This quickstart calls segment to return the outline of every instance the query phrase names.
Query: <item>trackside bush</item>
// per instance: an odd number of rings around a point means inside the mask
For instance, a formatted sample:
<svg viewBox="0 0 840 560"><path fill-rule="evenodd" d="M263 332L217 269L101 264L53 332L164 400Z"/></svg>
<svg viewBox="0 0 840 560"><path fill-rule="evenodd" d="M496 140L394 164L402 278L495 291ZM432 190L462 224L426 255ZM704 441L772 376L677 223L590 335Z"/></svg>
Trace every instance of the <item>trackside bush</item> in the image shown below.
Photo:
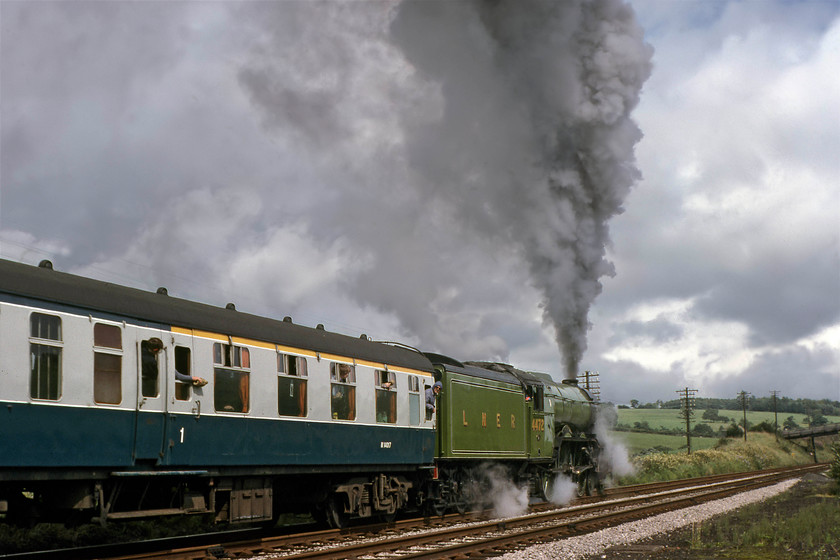
<svg viewBox="0 0 840 560"><path fill-rule="evenodd" d="M836 488L840 493L840 441L836 441L830 445L829 449L832 457L829 475L836 482Z"/></svg>
<svg viewBox="0 0 840 560"><path fill-rule="evenodd" d="M746 442L740 439L732 439L726 440L713 449L698 450L691 453L652 453L632 459L638 474L618 480L620 484L630 484L704 476L724 473L739 472L806 463L810 460L808 455L798 447L780 446L770 434L755 433L750 435L750 441Z"/></svg>

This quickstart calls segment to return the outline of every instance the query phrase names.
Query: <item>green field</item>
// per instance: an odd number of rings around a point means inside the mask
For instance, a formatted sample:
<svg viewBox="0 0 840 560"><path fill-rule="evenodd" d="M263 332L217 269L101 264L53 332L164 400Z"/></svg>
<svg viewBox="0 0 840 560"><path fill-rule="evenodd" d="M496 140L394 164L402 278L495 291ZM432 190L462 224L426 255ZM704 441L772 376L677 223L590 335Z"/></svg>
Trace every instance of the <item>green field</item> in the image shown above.
<svg viewBox="0 0 840 560"><path fill-rule="evenodd" d="M684 429L685 421L679 418L679 411L675 409L618 409L618 423L633 426L635 422L647 422L652 429L663 427L669 429ZM746 414L749 425L754 425L766 420L772 424L774 420L774 412L757 412L748 410ZM780 430L785 419L791 416L801 427L807 427L804 421L805 415L794 413L778 413L778 421ZM721 426L728 426L729 422L707 422L702 420L703 410L697 409L692 420L692 425L700 423L708 423L715 431ZM737 424L743 420L743 410L719 410L720 416L725 416ZM840 416L827 416L827 420L831 423L840 423Z"/></svg>
<svg viewBox="0 0 840 560"><path fill-rule="evenodd" d="M646 450L657 448L667 448L675 451L686 448L686 440L685 436L680 436L650 433L628 432L612 432L613 439L627 448L628 452L631 456ZM711 448L718 442L718 438L698 437L692 437L691 440L692 451Z"/></svg>
<svg viewBox="0 0 840 560"><path fill-rule="evenodd" d="M631 456L647 450L665 448L676 451L685 449L686 439L684 435L673 435L639 432L613 431L613 438L626 447ZM684 430L686 422L678 416L679 411L674 409L618 409L618 423L632 427L637 422L641 423L645 422L654 430L660 428ZM692 451L711 448L718 442L718 437L691 437ZM755 412L747 410L747 421L751 426L766 420L772 424L775 416L772 412ZM706 422L702 420L703 409L698 409L690 424L707 423L716 433L720 427L727 427L731 422ZM779 413L778 418L780 429L785 419L791 415L801 427L807 427L804 421L805 415L792 413ZM743 418L743 411L722 410L718 413L736 423L741 422ZM832 423L840 423L840 417L830 415L827 420Z"/></svg>

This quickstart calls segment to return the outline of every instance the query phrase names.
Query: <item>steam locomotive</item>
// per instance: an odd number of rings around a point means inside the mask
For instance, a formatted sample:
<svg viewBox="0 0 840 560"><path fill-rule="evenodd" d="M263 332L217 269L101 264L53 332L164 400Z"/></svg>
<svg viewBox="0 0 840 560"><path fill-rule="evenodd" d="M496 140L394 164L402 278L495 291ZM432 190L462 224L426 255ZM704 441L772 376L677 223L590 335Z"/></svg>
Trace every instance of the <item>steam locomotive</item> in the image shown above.
<svg viewBox="0 0 840 560"><path fill-rule="evenodd" d="M599 444L592 430L596 405L589 393L572 382L557 383L545 374L528 373L505 364L465 362L399 345L346 336L314 328L238 312L232 304L221 308L171 297L164 289L148 292L55 271L47 260L36 267L0 259L0 520L29 524L40 521L107 521L179 514L204 514L221 523L272 523L284 512L306 512L336 528L355 518L391 518L400 511L440 512L470 508L483 493L481 469L492 463L536 496L547 497L558 475L571 477L585 494L600 487ZM426 413L426 391L438 380L443 386L432 415Z"/></svg>

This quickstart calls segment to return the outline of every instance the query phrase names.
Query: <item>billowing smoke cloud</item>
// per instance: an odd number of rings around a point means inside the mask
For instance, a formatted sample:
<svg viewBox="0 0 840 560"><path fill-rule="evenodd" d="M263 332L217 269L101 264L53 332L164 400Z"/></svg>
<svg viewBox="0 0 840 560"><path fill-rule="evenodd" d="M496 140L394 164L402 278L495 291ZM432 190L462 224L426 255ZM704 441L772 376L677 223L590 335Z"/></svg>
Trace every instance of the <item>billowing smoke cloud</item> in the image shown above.
<svg viewBox="0 0 840 560"><path fill-rule="evenodd" d="M492 463L484 463L472 471L462 490L469 510L477 510L492 509L494 516L504 518L514 517L528 513L529 498L527 485L520 485L515 482L509 469L501 465Z"/></svg>
<svg viewBox="0 0 840 560"><path fill-rule="evenodd" d="M554 327L568 376L574 376L586 346L589 307L601 290L600 277L614 273L611 264L604 259L610 217L621 211L621 203L639 173L633 166L633 147L641 135L628 116L650 71L650 53L630 8L617 0L514 2L402 2L395 11L353 9L322 22L328 27L338 20L345 29L330 48L312 53L308 68L327 69L307 76L295 72L294 62L275 58L272 50L255 57L239 74L253 101L265 110L264 124L270 128L291 128L306 145L326 153L325 163L351 153L347 146L361 142L367 152L363 163L392 169L389 175L372 175L348 159L343 162L343 188L358 194L357 205L394 200L393 211L402 214L407 202L411 210L402 222L402 228L427 230L437 226L416 216L437 216L458 246L478 238L485 239L486 261L511 250L526 265L532 285L542 294L544 319ZM397 312L407 329L434 344L434 335L424 330L416 315L428 314L451 279L446 272L436 277L437 286L418 286L416 282L383 282L376 266L374 273L356 276L354 297ZM416 263L455 266L427 247L397 244L378 250L380 264L411 261L393 253L410 251ZM283 32L271 36L283 46L308 39L293 12L284 7ZM371 60L405 75L399 83L380 82L381 89L359 86L359 80L382 80L371 67ZM378 102L397 110L378 119L381 137L371 137L364 129ZM359 224L347 224L358 239L382 237ZM389 178L403 184L385 190ZM473 286L493 280L474 277ZM403 159L408 168L393 169Z"/></svg>
<svg viewBox="0 0 840 560"><path fill-rule="evenodd" d="M586 346L589 307L601 290L600 278L614 273L605 256L609 218L621 211L622 201L638 175L632 151L641 134L629 117L649 72L651 53L629 7L618 0L568 1L423 2L410 0L397 4L369 3L340 4L313 2L242 5L237 17L253 23L250 51L237 73L240 85L260 112L262 124L285 154L301 154L314 169L308 188L319 192L318 219L331 227L309 227L318 244L334 246L337 234L362 263L340 280L347 294L362 305L396 316L407 335L428 350L457 351L459 356L504 359L509 350L498 332L505 320L493 318L493 301L528 300L534 290L542 304L544 322L553 326L567 376L574 376ZM523 286L523 295L510 295L510 286ZM481 298L482 316L475 316L475 298Z"/></svg>
<svg viewBox="0 0 840 560"><path fill-rule="evenodd" d="M602 472L608 473L610 478L628 476L636 472L635 467L631 461L627 447L615 438L613 430L617 421L617 411L613 406L603 405L598 410L594 430L602 448L599 460Z"/></svg>
<svg viewBox="0 0 840 560"><path fill-rule="evenodd" d="M614 273L604 256L608 238L607 219L621 211L621 203L639 174L633 165L633 147L641 135L628 116L650 71L651 53L628 5L612 0L569 2L511 0L473 3L403 2L391 30L411 63L441 86L445 109L439 120L413 130L408 143L411 164L425 180L418 182L428 196L442 198L471 227L497 239L512 242L523 254L534 285L544 294L544 318L554 326L568 376L574 377L586 346L589 307L601 290L600 277Z"/></svg>
<svg viewBox="0 0 840 560"><path fill-rule="evenodd" d="M578 485L570 478L565 476L559 475L555 479L551 488L550 496L548 496L550 502L556 505L568 505L577 497Z"/></svg>

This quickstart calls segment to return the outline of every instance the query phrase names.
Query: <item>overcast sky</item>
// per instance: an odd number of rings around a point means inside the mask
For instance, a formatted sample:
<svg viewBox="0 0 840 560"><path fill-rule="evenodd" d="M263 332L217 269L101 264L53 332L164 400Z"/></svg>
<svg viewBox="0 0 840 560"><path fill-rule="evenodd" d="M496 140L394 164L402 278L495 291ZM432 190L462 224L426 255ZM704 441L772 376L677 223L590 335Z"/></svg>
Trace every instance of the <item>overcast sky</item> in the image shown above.
<svg viewBox="0 0 840 560"><path fill-rule="evenodd" d="M234 302L240 310L381 340L396 340L461 359L502 361L562 378L570 371L599 370L604 399L617 402L667 400L687 385L703 397L734 397L738 391L840 400L840 3L833 1L598 0L590 2L77 2L0 2L0 257L33 264L49 257L57 269L150 290L166 285L171 295L218 305Z"/></svg>

